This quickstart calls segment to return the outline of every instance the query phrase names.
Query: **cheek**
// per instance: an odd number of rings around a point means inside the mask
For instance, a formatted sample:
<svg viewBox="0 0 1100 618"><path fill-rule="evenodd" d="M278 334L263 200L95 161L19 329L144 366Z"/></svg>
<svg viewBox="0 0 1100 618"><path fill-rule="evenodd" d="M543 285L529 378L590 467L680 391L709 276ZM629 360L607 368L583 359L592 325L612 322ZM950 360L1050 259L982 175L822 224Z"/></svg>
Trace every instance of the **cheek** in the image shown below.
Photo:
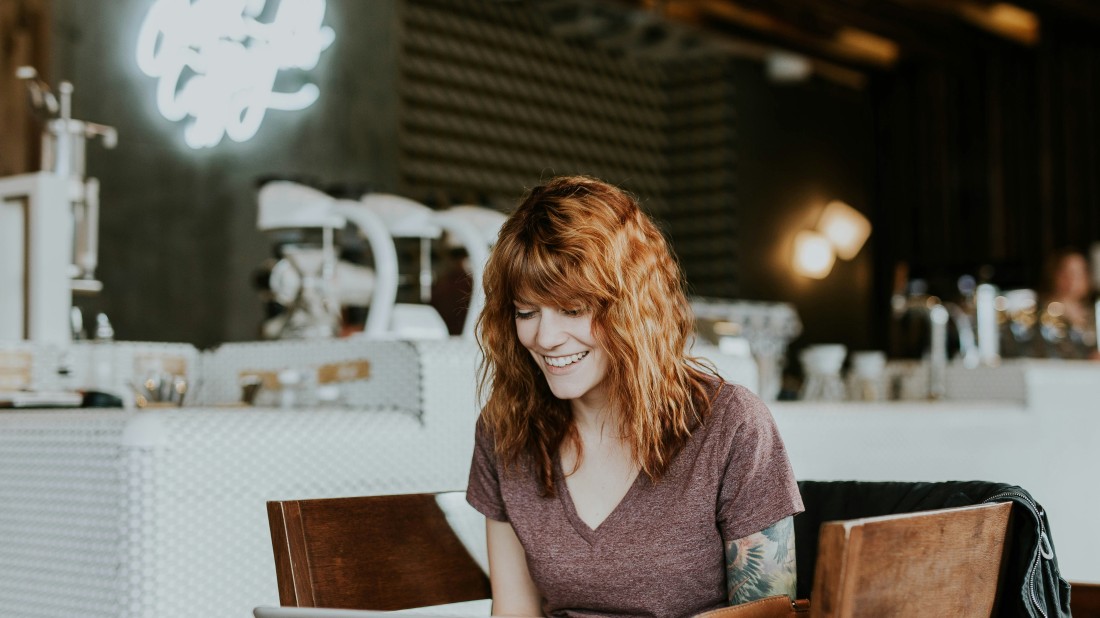
<svg viewBox="0 0 1100 618"><path fill-rule="evenodd" d="M530 348L534 338L535 329L531 323L531 320L516 320L515 325L517 338L521 345L526 348Z"/></svg>
<svg viewBox="0 0 1100 618"><path fill-rule="evenodd" d="M590 315L579 323L573 333L577 339L584 342L591 347L596 347L598 344L595 332L596 326L593 322Z"/></svg>
<svg viewBox="0 0 1100 618"><path fill-rule="evenodd" d="M600 361L597 367L597 373L601 381L607 377L609 373L609 364L607 356L605 354L601 354L598 360Z"/></svg>

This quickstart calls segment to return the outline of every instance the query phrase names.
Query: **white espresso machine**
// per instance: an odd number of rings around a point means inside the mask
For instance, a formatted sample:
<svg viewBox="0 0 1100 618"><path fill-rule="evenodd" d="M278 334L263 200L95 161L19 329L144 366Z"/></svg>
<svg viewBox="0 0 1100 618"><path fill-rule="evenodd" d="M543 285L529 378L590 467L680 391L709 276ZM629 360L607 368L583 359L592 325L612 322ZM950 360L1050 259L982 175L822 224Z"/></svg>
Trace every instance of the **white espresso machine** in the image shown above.
<svg viewBox="0 0 1100 618"><path fill-rule="evenodd" d="M73 328L70 318L73 292L94 293L102 289L102 284L95 278L98 250L99 186L96 178L86 178L85 146L88 138L101 137L106 148L113 148L118 142L115 128L71 118L73 85L62 81L58 98L38 76L33 67L18 68L16 75L27 85L33 110L46 121L42 137L41 171L0 178L0 340L27 340L56 343L71 341Z"/></svg>
<svg viewBox="0 0 1100 618"><path fill-rule="evenodd" d="M429 298L432 280L429 242L446 232L454 243L467 249L473 283L470 304L462 335L473 339L476 318L484 303L481 272L506 216L484 206L463 205L437 212L423 204L398 195L370 192L358 200L336 199L316 189L288 181L272 181L259 190L257 227L264 232L321 230L321 241L284 243L281 258L272 265L265 281L273 299L287 311L264 322L264 338L317 338L333 336L337 329L339 308L344 305L370 306L361 336L373 339L432 339L448 337L447 326L432 305L422 303L398 303L399 262L394 239L419 239L421 250L419 282L423 302ZM372 267L337 260L334 233L349 221L366 241L371 253Z"/></svg>

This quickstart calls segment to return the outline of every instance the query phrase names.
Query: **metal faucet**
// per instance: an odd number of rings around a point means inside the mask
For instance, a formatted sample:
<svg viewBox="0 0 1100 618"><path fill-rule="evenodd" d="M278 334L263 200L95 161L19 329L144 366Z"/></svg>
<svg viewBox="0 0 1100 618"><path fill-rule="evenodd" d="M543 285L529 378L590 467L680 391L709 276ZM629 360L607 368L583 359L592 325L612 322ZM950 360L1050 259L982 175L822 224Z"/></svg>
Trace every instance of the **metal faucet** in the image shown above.
<svg viewBox="0 0 1100 618"><path fill-rule="evenodd" d="M964 366L969 368L976 367L980 361L974 328L971 319L965 310L955 303L945 302L934 296L920 295L905 297L898 295L893 300L893 312L896 319L911 313L916 313L927 318L930 328L930 341L928 351L929 373L929 399L941 399L946 394L946 371L950 356L948 348L948 322L954 322L959 337L959 350L958 357Z"/></svg>
<svg viewBox="0 0 1100 618"><path fill-rule="evenodd" d="M959 352L958 356L964 367L971 368L977 367L980 363L979 347L974 326L970 316L965 310L956 303L948 302L942 304L948 312L951 320L955 325L959 341ZM946 349L946 331L944 335Z"/></svg>

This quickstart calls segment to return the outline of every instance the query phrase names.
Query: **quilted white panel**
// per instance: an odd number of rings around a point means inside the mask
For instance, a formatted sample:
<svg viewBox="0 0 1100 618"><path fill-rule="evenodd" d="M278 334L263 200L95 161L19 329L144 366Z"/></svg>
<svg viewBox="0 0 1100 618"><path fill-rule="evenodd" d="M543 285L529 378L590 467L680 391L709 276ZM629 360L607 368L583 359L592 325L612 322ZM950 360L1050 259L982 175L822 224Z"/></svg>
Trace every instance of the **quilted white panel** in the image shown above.
<svg viewBox="0 0 1100 618"><path fill-rule="evenodd" d="M143 411L20 412L0 414L0 606L5 617L243 617L255 606L279 604L264 502L274 499L427 492L463 489L466 484L477 412L474 382L477 349L467 341L442 341L403 347L415 360L414 372L423 376L424 391L407 395L419 402L419 417L393 405L334 409L217 408Z"/></svg>
<svg viewBox="0 0 1100 618"><path fill-rule="evenodd" d="M126 421L121 414L73 414L64 412L0 413L0 614L16 617L96 617L119 616L123 582L117 577L122 555L124 487L119 442Z"/></svg>

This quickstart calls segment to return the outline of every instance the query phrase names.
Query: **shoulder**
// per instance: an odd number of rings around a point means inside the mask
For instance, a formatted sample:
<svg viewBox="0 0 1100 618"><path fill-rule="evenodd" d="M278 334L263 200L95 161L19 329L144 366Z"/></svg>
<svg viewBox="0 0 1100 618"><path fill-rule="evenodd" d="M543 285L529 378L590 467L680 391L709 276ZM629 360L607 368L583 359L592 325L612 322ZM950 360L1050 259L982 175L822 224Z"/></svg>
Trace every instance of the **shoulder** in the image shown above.
<svg viewBox="0 0 1100 618"><path fill-rule="evenodd" d="M493 439L492 433L488 423L486 422L484 411L477 418L475 426L475 440L479 443L487 441L491 443Z"/></svg>
<svg viewBox="0 0 1100 618"><path fill-rule="evenodd" d="M779 440L778 428L772 415L764 401L749 389L743 386L726 382L716 383L716 389L712 398L711 409L701 429L704 442L724 452L751 450L761 452L769 450L773 444Z"/></svg>
<svg viewBox="0 0 1100 618"><path fill-rule="evenodd" d="M479 456L495 462L496 458L496 438L495 433L484 417L480 416L477 420L474 439L475 443L475 456Z"/></svg>
<svg viewBox="0 0 1100 618"><path fill-rule="evenodd" d="M769 425L773 423L771 413L762 399L745 386L715 380L713 387L715 390L712 401L708 424L721 426L736 427L746 425L752 426Z"/></svg>
<svg viewBox="0 0 1100 618"><path fill-rule="evenodd" d="M507 440L503 430L499 430L483 415L478 418L476 425L474 441L474 461L481 461L503 475L512 470L517 470L524 474L534 474L534 462L531 456L524 452L514 455L510 454L499 442Z"/></svg>

